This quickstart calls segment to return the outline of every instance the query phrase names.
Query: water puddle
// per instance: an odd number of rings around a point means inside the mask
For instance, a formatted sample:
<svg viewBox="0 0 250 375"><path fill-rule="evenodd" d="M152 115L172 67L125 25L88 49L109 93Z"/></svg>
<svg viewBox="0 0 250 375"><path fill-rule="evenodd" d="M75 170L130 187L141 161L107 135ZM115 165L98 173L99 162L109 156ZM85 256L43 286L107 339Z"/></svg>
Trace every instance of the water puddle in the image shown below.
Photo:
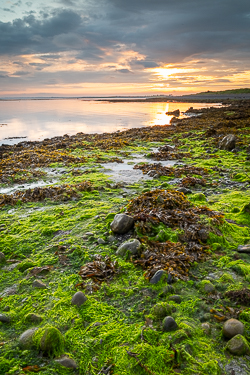
<svg viewBox="0 0 250 375"><path fill-rule="evenodd" d="M150 180L153 178L148 175L143 174L141 170L137 169L133 169L134 165L141 163L151 163L152 161L142 155L137 155L132 159L125 159L123 163L111 163L101 164L104 168L102 172L110 176L114 182L124 182L130 184L140 181L145 180ZM174 165L179 161L175 160L171 160L167 161L160 161L160 164L163 166L169 167Z"/></svg>

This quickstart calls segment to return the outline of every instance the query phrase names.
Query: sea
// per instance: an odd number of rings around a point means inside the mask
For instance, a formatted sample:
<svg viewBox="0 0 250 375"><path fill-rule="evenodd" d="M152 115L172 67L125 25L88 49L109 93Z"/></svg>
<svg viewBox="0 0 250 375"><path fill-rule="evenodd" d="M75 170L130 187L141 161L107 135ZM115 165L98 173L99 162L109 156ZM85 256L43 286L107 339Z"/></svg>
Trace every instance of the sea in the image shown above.
<svg viewBox="0 0 250 375"><path fill-rule="evenodd" d="M178 109L182 112L180 118L187 116L183 113L190 107L197 109L209 107L217 107L221 105L217 103L191 103L169 102L136 102L132 99L128 102L123 102L121 97L117 102L104 101L103 98L93 99L72 98L62 99L22 99L0 100L0 144L15 144L24 141L37 141L67 134L72 135L81 132L90 134L120 131L135 128L157 125L169 125L172 117L165 112L173 111Z"/></svg>

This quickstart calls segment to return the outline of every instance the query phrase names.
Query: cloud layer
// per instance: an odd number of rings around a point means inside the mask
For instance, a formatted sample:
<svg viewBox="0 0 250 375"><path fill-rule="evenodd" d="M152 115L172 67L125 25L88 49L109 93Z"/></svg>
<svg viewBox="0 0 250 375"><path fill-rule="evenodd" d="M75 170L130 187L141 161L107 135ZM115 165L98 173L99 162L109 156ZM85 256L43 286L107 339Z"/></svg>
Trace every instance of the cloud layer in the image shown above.
<svg viewBox="0 0 250 375"><path fill-rule="evenodd" d="M11 93L19 91L21 84L28 91L51 92L50 81L62 91L64 83L66 92L73 85L77 83L76 96L82 91L82 95L89 95L91 81L95 85L117 89L120 83L120 89L134 85L134 93L169 92L173 89L200 91L199 88L213 85L220 87L249 85L249 56L250 6L248 0L233 1L229 0L179 0L175 3L171 0L101 0L97 2L93 0L78 1L70 0L45 1L43 8L39 8L39 2L25 3L20 0L8 8L2 8L4 14L8 13L9 21L0 21L0 48L1 64L0 81L4 91ZM21 12L21 16L15 17L16 11Z"/></svg>

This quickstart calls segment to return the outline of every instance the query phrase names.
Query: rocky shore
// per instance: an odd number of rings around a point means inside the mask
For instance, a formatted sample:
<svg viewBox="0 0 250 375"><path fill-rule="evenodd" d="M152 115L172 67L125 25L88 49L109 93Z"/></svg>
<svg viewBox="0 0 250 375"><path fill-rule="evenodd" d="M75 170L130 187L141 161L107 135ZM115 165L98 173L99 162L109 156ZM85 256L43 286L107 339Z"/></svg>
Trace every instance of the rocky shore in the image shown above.
<svg viewBox="0 0 250 375"><path fill-rule="evenodd" d="M250 135L250 100L236 100L224 107L195 110L191 108L186 112L197 115L179 120L177 111L169 126L157 126L133 129L115 133L67 135L37 142L22 142L16 145L0 145L0 272L1 276L0 299L0 374L77 374L92 375L163 374L246 375L250 373Z"/></svg>

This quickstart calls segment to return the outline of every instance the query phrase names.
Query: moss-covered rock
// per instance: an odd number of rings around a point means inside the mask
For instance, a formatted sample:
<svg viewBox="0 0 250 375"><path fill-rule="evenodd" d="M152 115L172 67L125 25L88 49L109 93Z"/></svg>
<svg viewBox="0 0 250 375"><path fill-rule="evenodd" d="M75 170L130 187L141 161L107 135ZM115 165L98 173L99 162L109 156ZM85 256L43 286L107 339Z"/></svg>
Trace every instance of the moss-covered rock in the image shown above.
<svg viewBox="0 0 250 375"><path fill-rule="evenodd" d="M62 335L58 329L54 327L50 326L45 327L37 330L34 335L33 340L33 341L38 349L42 350L44 353L50 357L54 357L59 356L63 353L64 349L64 339Z"/></svg>
<svg viewBox="0 0 250 375"><path fill-rule="evenodd" d="M250 349L249 345L247 341L242 335L239 334L235 336L227 343L226 349L230 351L231 354L238 355L240 356L246 354L250 353Z"/></svg>
<svg viewBox="0 0 250 375"><path fill-rule="evenodd" d="M169 304L165 303L157 303L157 304L153 306L151 310L151 314L157 319L162 319L166 316L170 314L171 314L172 308Z"/></svg>

